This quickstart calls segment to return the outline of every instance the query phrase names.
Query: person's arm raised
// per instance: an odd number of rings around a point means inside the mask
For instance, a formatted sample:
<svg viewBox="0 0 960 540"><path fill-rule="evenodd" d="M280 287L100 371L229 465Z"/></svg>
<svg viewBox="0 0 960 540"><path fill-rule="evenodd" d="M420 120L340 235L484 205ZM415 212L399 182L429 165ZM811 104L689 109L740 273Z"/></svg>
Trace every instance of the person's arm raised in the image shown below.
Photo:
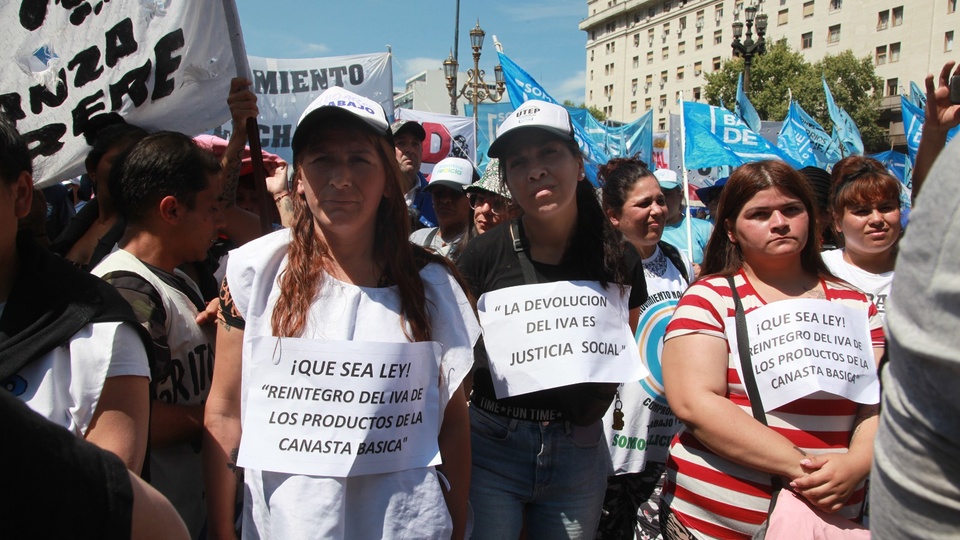
<svg viewBox="0 0 960 540"><path fill-rule="evenodd" d="M945 146L949 130L960 124L960 104L953 104L950 99L950 83L951 73L955 65L955 61L949 61L942 67L936 87L934 83L934 75L928 74L925 80L927 102L926 100L925 117L919 147L917 151L912 178L912 201L916 200L925 179L937 157ZM960 76L958 69L954 76Z"/></svg>

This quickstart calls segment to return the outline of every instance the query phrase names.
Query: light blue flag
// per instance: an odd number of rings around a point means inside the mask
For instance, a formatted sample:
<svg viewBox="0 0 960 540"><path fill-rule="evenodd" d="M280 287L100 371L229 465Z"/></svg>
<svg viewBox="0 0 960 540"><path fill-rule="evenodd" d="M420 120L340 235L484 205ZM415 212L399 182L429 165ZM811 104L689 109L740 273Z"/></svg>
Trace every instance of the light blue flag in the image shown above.
<svg viewBox="0 0 960 540"><path fill-rule="evenodd" d="M834 132L843 145L844 155L862 155L864 150L860 132L852 118L841 108L837 106L827 83L824 77L822 77L822 82L826 98L829 115L834 126Z"/></svg>
<svg viewBox="0 0 960 540"><path fill-rule="evenodd" d="M741 72L738 77L737 89L735 107L735 114L744 121L745 124L753 131L759 133L761 126L761 121L757 112L743 90L743 73Z"/></svg>
<svg viewBox="0 0 960 540"><path fill-rule="evenodd" d="M890 150L869 156L884 164L885 168L901 182L901 189L900 202L902 208L907 209L911 208L912 178L912 168L908 156L902 153Z"/></svg>
<svg viewBox="0 0 960 540"><path fill-rule="evenodd" d="M829 134L824 130L822 126L805 111L797 102L792 101L787 116L791 116L803 126L807 133L817 161L816 166L820 168L827 169L842 158L841 148L839 143Z"/></svg>
<svg viewBox="0 0 960 540"><path fill-rule="evenodd" d="M924 111L905 96L901 95L901 112L906 139L908 152L911 163L915 163L915 160L921 136L922 128L924 121Z"/></svg>
<svg viewBox="0 0 960 540"><path fill-rule="evenodd" d="M726 165L737 166L750 162L774 159L783 160L795 168L802 168L798 162L778 149L752 130L739 118L733 113L725 109L695 102L683 101L685 140L684 166L688 169L708 168Z"/></svg>
<svg viewBox="0 0 960 540"><path fill-rule="evenodd" d="M916 106L922 110L925 109L926 101L926 96L924 91L914 82L910 80L910 99Z"/></svg>
<svg viewBox="0 0 960 540"><path fill-rule="evenodd" d="M795 113L794 103L791 102L777 139L777 147L787 155L794 159L800 166L819 166L810 138L804 126Z"/></svg>
<svg viewBox="0 0 960 540"><path fill-rule="evenodd" d="M495 103L480 103L478 110L478 132L476 152L477 158L477 167L480 171L485 169L490 160L487 153L490 143L495 137L497 128L508 115L514 111L512 104L506 101ZM464 107L465 116L473 116L472 104L467 103Z"/></svg>
<svg viewBox="0 0 960 540"><path fill-rule="evenodd" d="M499 62L502 67L507 89L513 107L518 108L521 104L530 99L536 99L560 105L557 101L548 94L537 81L511 60L503 53L498 51ZM584 159L586 174L589 180L597 187L597 173L599 166L607 162L609 158L602 149L584 129L582 125L572 121L575 136Z"/></svg>

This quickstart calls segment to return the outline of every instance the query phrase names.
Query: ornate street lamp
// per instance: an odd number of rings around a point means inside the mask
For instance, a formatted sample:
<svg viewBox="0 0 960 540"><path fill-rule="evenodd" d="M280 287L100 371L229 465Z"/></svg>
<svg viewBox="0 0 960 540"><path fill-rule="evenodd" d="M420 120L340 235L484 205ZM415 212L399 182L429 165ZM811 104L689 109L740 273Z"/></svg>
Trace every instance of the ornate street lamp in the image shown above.
<svg viewBox="0 0 960 540"><path fill-rule="evenodd" d="M502 68L498 63L494 69L496 88L495 92L490 91L483 79L485 72L479 68L479 61L485 33L480 27L477 20L477 25L469 32L471 45L473 53L473 69L467 70L467 80L461 88L457 90L457 78L459 65L452 53L443 63L443 67L446 84L451 100L451 114L456 115L457 111L456 101L461 96L472 103L475 126L475 132L478 128L478 106L481 101L499 102L505 94L505 83Z"/></svg>
<svg viewBox="0 0 960 540"><path fill-rule="evenodd" d="M765 35L767 27L767 15L763 13L757 13L758 9L754 4L745 8L746 30L746 39L742 42L744 23L736 20L733 24L733 41L731 45L735 57L740 56L744 57L743 88L745 94L749 94L750 82L750 71L752 60L755 55L761 55L765 53ZM757 40L753 40L753 29L755 25Z"/></svg>

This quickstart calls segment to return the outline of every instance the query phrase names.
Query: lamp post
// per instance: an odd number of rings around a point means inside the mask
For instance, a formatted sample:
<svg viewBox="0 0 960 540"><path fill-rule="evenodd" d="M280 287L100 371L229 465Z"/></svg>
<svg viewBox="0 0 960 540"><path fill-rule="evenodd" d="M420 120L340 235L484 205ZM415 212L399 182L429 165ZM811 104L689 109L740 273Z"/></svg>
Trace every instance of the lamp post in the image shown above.
<svg viewBox="0 0 960 540"><path fill-rule="evenodd" d="M744 23L739 21L733 22L733 41L731 45L734 57L739 56L744 57L743 88L745 94L749 94L750 84L750 70L753 56L765 54L765 35L767 27L767 15L763 13L757 13L758 9L754 4L745 8L746 30L745 40L741 43L741 37L743 33ZM756 26L757 40L753 40L752 28Z"/></svg>
<svg viewBox="0 0 960 540"><path fill-rule="evenodd" d="M475 136L478 129L478 106L481 101L499 102L505 94L505 85L502 67L498 64L494 69L496 88L495 92L490 91L483 79L485 72L479 68L479 61L485 33L480 27L477 20L477 25L469 32L471 45L473 53L473 69L467 70L467 80L459 90L457 90L457 78L459 65L452 53L443 63L443 67L446 84L451 100L451 114L456 115L457 111L456 101L461 96L472 103L475 123Z"/></svg>

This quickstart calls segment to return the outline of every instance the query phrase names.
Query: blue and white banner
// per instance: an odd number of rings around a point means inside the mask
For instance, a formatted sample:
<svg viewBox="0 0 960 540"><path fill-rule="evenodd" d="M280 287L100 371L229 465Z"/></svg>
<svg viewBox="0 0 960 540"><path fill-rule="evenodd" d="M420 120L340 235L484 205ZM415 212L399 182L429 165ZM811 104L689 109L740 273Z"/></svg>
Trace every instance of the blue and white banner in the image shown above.
<svg viewBox="0 0 960 540"><path fill-rule="evenodd" d="M759 133L761 126L761 120L756 110L743 90L743 73L741 72L738 77L735 107L735 114L752 130Z"/></svg>
<svg viewBox="0 0 960 540"><path fill-rule="evenodd" d="M914 82L910 80L910 99L912 103L922 110L925 108L926 102L926 96L924 91Z"/></svg>
<svg viewBox="0 0 960 540"><path fill-rule="evenodd" d="M724 165L737 166L751 162L774 159L785 161L795 168L801 167L795 160L778 149L752 130L739 118L733 113L725 109L695 102L683 101L684 123L684 142L685 146L684 159L684 166L688 169L708 168Z"/></svg>
<svg viewBox="0 0 960 540"><path fill-rule="evenodd" d="M821 77L826 99L829 115L834 126L834 131L837 136L843 145L844 150L843 155L863 155L864 148L859 130L855 123L846 111L837 106L825 78Z"/></svg>
<svg viewBox="0 0 960 540"><path fill-rule="evenodd" d="M497 103L480 103L478 109L478 126L476 149L476 163L480 171L485 170L490 160L486 152L496 135L496 131L500 124L516 109L509 101L505 100ZM473 116L472 104L468 103L464 105L464 114L469 117Z"/></svg>
<svg viewBox="0 0 960 540"><path fill-rule="evenodd" d="M911 101L908 97L901 95L901 112L909 157L911 162L914 163L919 145L924 118L924 111Z"/></svg>
<svg viewBox="0 0 960 540"><path fill-rule="evenodd" d="M840 145L831 135L826 132L818 122L814 119L796 102L792 100L787 117L784 121L785 125L789 119L803 126L810 143L816 161L814 165L820 168L827 169L842 158Z"/></svg>
<svg viewBox="0 0 960 540"><path fill-rule="evenodd" d="M791 102L777 139L777 147L792 158L802 166L818 166L816 155L805 127L799 120L795 112L794 102Z"/></svg>
<svg viewBox="0 0 960 540"><path fill-rule="evenodd" d="M512 105L516 108L529 99L536 99L560 105L553 97L548 94L538 82L504 54L498 51L499 62L503 70L506 85ZM607 162L609 158L599 145L594 142L581 125L573 121L574 133L584 159L585 168L588 179L597 186L597 173L599 166Z"/></svg>
<svg viewBox="0 0 960 540"><path fill-rule="evenodd" d="M885 168L901 182L901 194L900 201L903 208L907 209L911 207L912 179L912 167L908 156L902 153L891 150L869 156L884 164Z"/></svg>
<svg viewBox="0 0 960 540"><path fill-rule="evenodd" d="M570 107L566 107L574 123L582 126L587 134L591 136L594 142L602 148L609 158L628 157L636 157L650 165L653 155L652 110L644 114L634 122L617 126L609 126L599 123L586 109Z"/></svg>

